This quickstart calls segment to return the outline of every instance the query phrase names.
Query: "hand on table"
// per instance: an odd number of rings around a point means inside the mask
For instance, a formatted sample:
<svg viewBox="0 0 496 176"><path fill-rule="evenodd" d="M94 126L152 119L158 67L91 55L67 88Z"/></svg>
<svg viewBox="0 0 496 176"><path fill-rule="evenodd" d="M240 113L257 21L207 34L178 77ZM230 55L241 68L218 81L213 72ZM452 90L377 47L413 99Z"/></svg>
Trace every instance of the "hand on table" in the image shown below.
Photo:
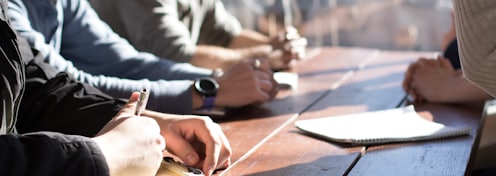
<svg viewBox="0 0 496 176"><path fill-rule="evenodd" d="M144 114L156 119L160 126L161 133L167 141L167 151L176 155L187 165L202 169L204 173L208 176L212 174L214 170L226 168L230 165L230 159L232 151L228 141L218 124L214 123L209 117L201 116L185 116L166 114L150 111L146 111Z"/></svg>
<svg viewBox="0 0 496 176"><path fill-rule="evenodd" d="M306 52L307 42L306 38L300 36L296 28L292 27L286 27L284 31L282 31L276 36L271 39L270 44L274 49L274 51L269 57L271 67L273 70L277 70L288 69L292 60L298 60L302 59L306 57Z"/></svg>
<svg viewBox="0 0 496 176"><path fill-rule="evenodd" d="M225 70L223 76L216 79L219 85L215 102L215 106L226 107L238 107L253 104L263 103L273 99L277 92L277 84L274 79L267 60L263 59L251 59L247 60L243 60ZM255 68L256 62L260 62L258 68Z"/></svg>
<svg viewBox="0 0 496 176"><path fill-rule="evenodd" d="M410 65L405 74L405 78L403 82L403 89L414 98L415 101L422 101L441 102L446 100L448 96L457 96L455 95L450 95L451 86L456 85L452 82L458 77L461 76L461 72L457 72L450 64L449 60L443 58L433 59L420 58L418 61Z"/></svg>

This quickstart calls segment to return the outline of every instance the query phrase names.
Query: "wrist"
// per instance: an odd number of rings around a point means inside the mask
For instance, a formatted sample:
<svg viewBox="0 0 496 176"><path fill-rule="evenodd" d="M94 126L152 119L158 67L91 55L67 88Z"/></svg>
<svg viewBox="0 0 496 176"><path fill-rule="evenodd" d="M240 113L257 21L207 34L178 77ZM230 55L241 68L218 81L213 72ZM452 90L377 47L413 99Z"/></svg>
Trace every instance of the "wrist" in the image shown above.
<svg viewBox="0 0 496 176"><path fill-rule="evenodd" d="M194 85L193 83L191 86L192 87L191 92L192 90L192 109L200 109L203 105L203 99L201 95L195 90Z"/></svg>
<svg viewBox="0 0 496 176"><path fill-rule="evenodd" d="M99 151L104 158L105 161L107 165L108 170L110 175L117 174L117 171L119 167L118 161L113 160L114 158L111 154L110 150L111 151L112 151L109 146L111 146L107 139L109 139L111 140L112 138L103 137L101 134L100 136L94 137L90 139L98 146Z"/></svg>

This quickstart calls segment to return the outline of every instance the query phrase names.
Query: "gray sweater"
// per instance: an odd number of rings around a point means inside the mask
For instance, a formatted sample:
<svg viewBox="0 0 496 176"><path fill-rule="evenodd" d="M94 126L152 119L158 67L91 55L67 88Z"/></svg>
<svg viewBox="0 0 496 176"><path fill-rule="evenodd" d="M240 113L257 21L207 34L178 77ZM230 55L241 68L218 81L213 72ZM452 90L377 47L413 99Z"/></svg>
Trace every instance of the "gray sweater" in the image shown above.
<svg viewBox="0 0 496 176"><path fill-rule="evenodd" d="M161 57L170 59L179 62L188 62L195 53L196 45L204 45L227 46L234 36L238 36L242 29L240 23L235 17L228 13L220 0L90 0L91 4L100 17L105 21L121 36L127 39L133 45L140 50L153 53Z"/></svg>
<svg viewBox="0 0 496 176"><path fill-rule="evenodd" d="M455 19L458 42L459 42L459 50L463 73L466 78L474 83L493 96L496 96L496 0L454 0Z"/></svg>

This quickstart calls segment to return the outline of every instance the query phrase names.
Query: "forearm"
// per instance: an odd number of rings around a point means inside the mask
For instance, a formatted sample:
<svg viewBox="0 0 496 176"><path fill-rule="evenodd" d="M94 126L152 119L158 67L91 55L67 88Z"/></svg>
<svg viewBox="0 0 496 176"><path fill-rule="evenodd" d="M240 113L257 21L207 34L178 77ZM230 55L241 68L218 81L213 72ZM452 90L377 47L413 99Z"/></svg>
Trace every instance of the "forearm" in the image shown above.
<svg viewBox="0 0 496 176"><path fill-rule="evenodd" d="M496 76L496 54L495 50L496 46L496 29L494 26L496 18L496 1L490 0L479 0L475 1L471 0L455 0L454 5L456 25L457 36L459 44L460 54L460 58L462 62L462 66L465 76L468 80L472 81L489 93L494 96L496 96Z"/></svg>
<svg viewBox="0 0 496 176"><path fill-rule="evenodd" d="M269 37L255 31L245 29L238 35L232 39L229 45L229 48L243 48L257 46L267 44L269 44L270 40L270 38Z"/></svg>
<svg viewBox="0 0 496 176"><path fill-rule="evenodd" d="M221 68L225 68L232 64L236 63L237 62L242 59L242 54L231 49L215 46L211 46L201 45L196 48L196 49L195 53L189 62L193 65L206 68L214 69Z"/></svg>
<svg viewBox="0 0 496 176"><path fill-rule="evenodd" d="M492 98L491 96L475 85L462 76L457 76L459 77L454 78L450 84L446 84L447 87L442 92L444 99L443 103L444 102L450 103L467 102L478 102L488 100Z"/></svg>

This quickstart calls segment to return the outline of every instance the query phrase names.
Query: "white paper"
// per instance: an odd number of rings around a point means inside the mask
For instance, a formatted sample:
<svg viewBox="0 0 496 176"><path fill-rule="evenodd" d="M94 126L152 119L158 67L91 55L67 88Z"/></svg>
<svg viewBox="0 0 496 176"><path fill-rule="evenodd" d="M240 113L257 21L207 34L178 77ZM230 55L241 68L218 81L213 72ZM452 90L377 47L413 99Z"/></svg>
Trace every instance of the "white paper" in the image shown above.
<svg viewBox="0 0 496 176"><path fill-rule="evenodd" d="M329 117L307 120L296 121L295 124L300 130L314 134L334 141L358 144L369 144L395 142L435 139L469 134L471 128L460 128L448 127L442 124L426 120L421 117L415 112L414 107L411 105L406 107L379 111L339 116Z"/></svg>

